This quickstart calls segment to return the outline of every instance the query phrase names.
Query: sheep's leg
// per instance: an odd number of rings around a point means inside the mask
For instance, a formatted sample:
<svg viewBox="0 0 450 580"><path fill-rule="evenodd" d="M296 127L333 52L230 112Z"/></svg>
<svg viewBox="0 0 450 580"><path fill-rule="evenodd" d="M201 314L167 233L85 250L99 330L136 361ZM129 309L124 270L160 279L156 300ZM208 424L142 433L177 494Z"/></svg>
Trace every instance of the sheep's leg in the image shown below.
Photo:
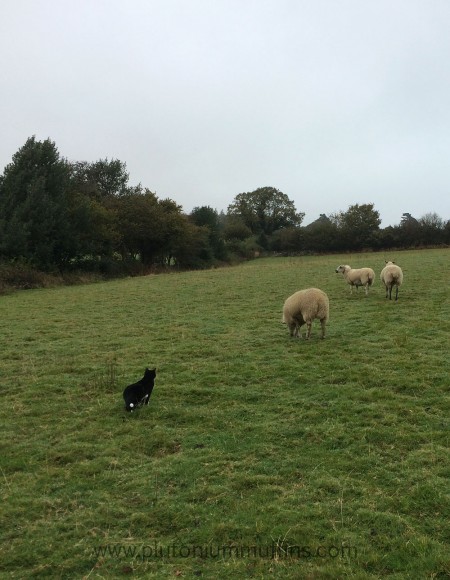
<svg viewBox="0 0 450 580"><path fill-rule="evenodd" d="M365 294L367 297L368 293L368 282L365 286Z"/></svg>
<svg viewBox="0 0 450 580"><path fill-rule="evenodd" d="M323 319L319 322L321 323L321 328L322 332L321 335L321 339L324 339L325 337L325 331L326 321L327 320Z"/></svg>
<svg viewBox="0 0 450 580"><path fill-rule="evenodd" d="M311 332L312 322L307 322L307 327L306 340L309 340L311 335Z"/></svg>
<svg viewBox="0 0 450 580"><path fill-rule="evenodd" d="M392 285L390 285L389 288L389 299L392 300Z"/></svg>
<svg viewBox="0 0 450 580"><path fill-rule="evenodd" d="M301 332L301 328L305 323L306 322L303 321L299 322L298 327L299 332L298 334L298 338L301 339L302 337Z"/></svg>
<svg viewBox="0 0 450 580"><path fill-rule="evenodd" d="M397 302L398 298L398 292L399 288L400 287L396 286L396 294L395 299Z"/></svg>

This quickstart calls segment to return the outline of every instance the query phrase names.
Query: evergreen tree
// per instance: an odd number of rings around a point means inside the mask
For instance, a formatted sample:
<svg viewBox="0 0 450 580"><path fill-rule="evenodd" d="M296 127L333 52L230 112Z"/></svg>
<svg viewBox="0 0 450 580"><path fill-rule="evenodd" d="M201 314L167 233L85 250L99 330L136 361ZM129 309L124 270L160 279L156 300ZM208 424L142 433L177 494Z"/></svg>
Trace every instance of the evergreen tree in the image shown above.
<svg viewBox="0 0 450 580"><path fill-rule="evenodd" d="M73 253L70 221L68 213L68 201L69 167L65 160L61 159L54 143L48 139L42 142L36 141L34 136L27 140L24 146L13 156L12 161L5 169L0 181L0 256L7 260L22 259L41 269L49 269L62 265L70 259Z"/></svg>
<svg viewBox="0 0 450 580"><path fill-rule="evenodd" d="M401 218L401 222L398 228L398 233L400 245L404 247L414 247L420 243L420 225L417 219L413 217L410 213L403 213Z"/></svg>

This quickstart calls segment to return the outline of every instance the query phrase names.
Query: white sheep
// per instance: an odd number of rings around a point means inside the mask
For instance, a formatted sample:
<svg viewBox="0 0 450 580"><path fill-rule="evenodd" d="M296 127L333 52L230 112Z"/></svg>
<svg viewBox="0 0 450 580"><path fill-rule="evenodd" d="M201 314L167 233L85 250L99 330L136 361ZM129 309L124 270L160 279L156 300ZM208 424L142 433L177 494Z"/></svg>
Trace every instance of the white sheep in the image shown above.
<svg viewBox="0 0 450 580"><path fill-rule="evenodd" d="M298 337L300 327L306 323L307 329L306 339L310 338L313 319L319 318L322 330L321 339L325 338L325 325L329 318L329 301L328 297L322 290L315 288L310 288L298 291L288 298L284 304L282 322L288 325L291 337Z"/></svg>
<svg viewBox="0 0 450 580"><path fill-rule="evenodd" d="M392 261L385 261L386 265L381 272L380 278L386 289L386 299L389 294L389 299L392 299L392 290L395 285L396 288L396 293L395 300L399 299L398 298L398 292L399 288L403 281L403 273L401 268Z"/></svg>
<svg viewBox="0 0 450 580"><path fill-rule="evenodd" d="M367 268L353 269L348 265L341 265L336 268L336 273L343 273L344 278L350 286L350 292L353 293L353 288L355 285L358 291L359 286L364 286L365 290L365 294L368 295L368 288L373 284L375 277L375 273L371 268Z"/></svg>

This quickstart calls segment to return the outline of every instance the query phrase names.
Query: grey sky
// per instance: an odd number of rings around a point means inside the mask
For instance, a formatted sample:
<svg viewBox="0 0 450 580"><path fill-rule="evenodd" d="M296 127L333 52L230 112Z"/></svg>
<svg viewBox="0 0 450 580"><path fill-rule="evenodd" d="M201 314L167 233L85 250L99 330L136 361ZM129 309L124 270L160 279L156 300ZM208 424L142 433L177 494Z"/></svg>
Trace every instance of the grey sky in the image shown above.
<svg viewBox="0 0 450 580"><path fill-rule="evenodd" d="M384 226L398 224L404 211L416 217L435 211L444 219L450 219L450 0L120 0L2 0L0 7L1 136L0 141L0 173L29 136L53 139L61 155L74 162L117 158L126 163L132 185L140 183L162 198L171 197L188 212L195 206L207 205L224 211L238 193L266 186L276 187L292 199L298 211L306 212L305 225L321 214L344 210L354 203L374 203Z"/></svg>

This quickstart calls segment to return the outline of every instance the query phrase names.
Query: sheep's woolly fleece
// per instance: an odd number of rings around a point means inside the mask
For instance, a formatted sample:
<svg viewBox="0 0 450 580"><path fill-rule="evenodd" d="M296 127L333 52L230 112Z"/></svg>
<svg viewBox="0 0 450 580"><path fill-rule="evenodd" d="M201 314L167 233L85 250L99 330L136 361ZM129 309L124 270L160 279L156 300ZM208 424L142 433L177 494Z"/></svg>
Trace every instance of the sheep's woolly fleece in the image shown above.
<svg viewBox="0 0 450 580"><path fill-rule="evenodd" d="M291 336L297 338L299 334L300 327L306 324L307 328L306 339L310 339L312 323L315 318L319 319L321 324L321 339L325 338L325 325L329 318L329 300L327 295L321 290L317 288L308 288L310 289L301 290L295 293L286 300L283 307L283 313L282 322L288 325L289 331Z"/></svg>
<svg viewBox="0 0 450 580"><path fill-rule="evenodd" d="M386 265L383 269L380 274L380 278L385 287L386 291L386 298L392 299L392 290L395 285L396 291L395 300L398 300L398 294L399 288L403 281L403 272L401 268L392 261L387 261Z"/></svg>
<svg viewBox="0 0 450 580"><path fill-rule="evenodd" d="M373 269L365 267L358 269L353 269L348 265L341 265L336 268L335 273L342 273L345 279L350 286L350 291L352 294L354 285L358 291L359 286L363 286L365 289L365 294L368 295L368 289L373 283L375 279L375 274Z"/></svg>

